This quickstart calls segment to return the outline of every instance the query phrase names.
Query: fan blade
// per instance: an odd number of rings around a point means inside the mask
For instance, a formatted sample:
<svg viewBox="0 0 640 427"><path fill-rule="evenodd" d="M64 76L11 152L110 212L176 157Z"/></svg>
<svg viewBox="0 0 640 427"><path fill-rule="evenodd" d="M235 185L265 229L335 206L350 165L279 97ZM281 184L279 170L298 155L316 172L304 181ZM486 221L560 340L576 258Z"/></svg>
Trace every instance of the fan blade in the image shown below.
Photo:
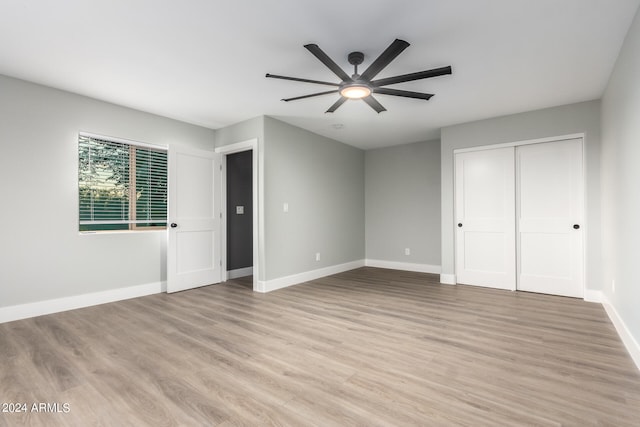
<svg viewBox="0 0 640 427"><path fill-rule="evenodd" d="M429 94L417 92L401 90L386 88L374 88L373 92L377 94L390 95L404 97L419 99L428 100L435 95Z"/></svg>
<svg viewBox="0 0 640 427"><path fill-rule="evenodd" d="M403 40L396 39L359 77L363 80L368 81L373 78L404 50L411 44Z"/></svg>
<svg viewBox="0 0 640 427"><path fill-rule="evenodd" d="M326 91L307 95L290 98L283 99L281 100L287 102L291 101L309 98L324 95L336 93L338 93L338 90L333 90L331 91Z"/></svg>
<svg viewBox="0 0 640 427"><path fill-rule="evenodd" d="M435 77L448 74L452 74L452 70L450 66L446 66L448 67L443 67L419 72L402 75L371 81L371 85L379 87L393 84L406 82L416 80L428 78Z"/></svg>
<svg viewBox="0 0 640 427"><path fill-rule="evenodd" d="M388 111L371 95L361 99L364 101L372 108L378 113L382 112L383 111Z"/></svg>
<svg viewBox="0 0 640 427"><path fill-rule="evenodd" d="M285 76L275 75L267 73L264 77L270 78L274 78L279 79L296 81L301 82L318 84L325 85L334 86L338 86L341 84L337 83L327 82L315 80L305 79Z"/></svg>
<svg viewBox="0 0 640 427"><path fill-rule="evenodd" d="M336 111L343 103L347 101L347 98L342 96L324 113L332 113Z"/></svg>
<svg viewBox="0 0 640 427"><path fill-rule="evenodd" d="M351 81L351 77L343 70L323 51L315 44L308 44L303 46L308 50L335 74L343 81Z"/></svg>

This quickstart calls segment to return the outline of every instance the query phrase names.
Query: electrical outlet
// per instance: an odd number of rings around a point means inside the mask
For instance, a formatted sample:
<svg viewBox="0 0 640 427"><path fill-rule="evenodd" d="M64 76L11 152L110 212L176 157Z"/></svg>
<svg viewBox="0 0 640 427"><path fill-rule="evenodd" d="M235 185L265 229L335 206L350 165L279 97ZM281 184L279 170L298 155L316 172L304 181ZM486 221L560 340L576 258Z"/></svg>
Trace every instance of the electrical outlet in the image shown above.
<svg viewBox="0 0 640 427"><path fill-rule="evenodd" d="M411 254L410 248L405 248L405 255L407 255L407 256Z"/></svg>
<svg viewBox="0 0 640 427"><path fill-rule="evenodd" d="M289 205L286 201L284 204L283 202L283 212L287 213L288 211L289 213Z"/></svg>
<svg viewBox="0 0 640 427"><path fill-rule="evenodd" d="M316 253L315 259L317 260L315 261L320 261L320 253Z"/></svg>

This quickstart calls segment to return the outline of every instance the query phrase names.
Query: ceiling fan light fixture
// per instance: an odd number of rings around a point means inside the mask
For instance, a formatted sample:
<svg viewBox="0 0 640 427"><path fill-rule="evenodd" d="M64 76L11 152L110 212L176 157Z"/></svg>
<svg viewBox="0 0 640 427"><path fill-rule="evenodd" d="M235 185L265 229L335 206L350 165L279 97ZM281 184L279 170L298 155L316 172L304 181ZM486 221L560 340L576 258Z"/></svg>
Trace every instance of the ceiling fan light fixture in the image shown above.
<svg viewBox="0 0 640 427"><path fill-rule="evenodd" d="M345 97L351 99L361 99L367 97L371 95L372 91L368 86L363 84L356 83L354 84L348 85L344 87L340 90L340 94Z"/></svg>

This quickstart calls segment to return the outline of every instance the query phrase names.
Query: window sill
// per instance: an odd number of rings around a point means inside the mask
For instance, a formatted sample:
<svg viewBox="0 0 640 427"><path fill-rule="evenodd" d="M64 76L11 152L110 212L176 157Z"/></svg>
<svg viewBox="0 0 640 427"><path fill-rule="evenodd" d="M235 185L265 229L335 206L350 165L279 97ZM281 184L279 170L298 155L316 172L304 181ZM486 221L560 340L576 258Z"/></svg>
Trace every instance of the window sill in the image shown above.
<svg viewBox="0 0 640 427"><path fill-rule="evenodd" d="M157 233L163 233L167 231L166 227L161 229L150 229L128 230L115 230L93 231L79 231L78 234L82 236L89 235L105 235L128 234L134 234Z"/></svg>

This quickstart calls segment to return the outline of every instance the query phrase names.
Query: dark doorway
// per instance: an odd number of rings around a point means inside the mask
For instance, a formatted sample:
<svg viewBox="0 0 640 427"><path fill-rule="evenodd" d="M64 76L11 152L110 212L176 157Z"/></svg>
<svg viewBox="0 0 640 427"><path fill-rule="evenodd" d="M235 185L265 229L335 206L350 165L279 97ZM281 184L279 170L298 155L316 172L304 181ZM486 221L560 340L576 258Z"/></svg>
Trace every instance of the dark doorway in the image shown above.
<svg viewBox="0 0 640 427"><path fill-rule="evenodd" d="M232 154L226 155L227 183L227 269L230 278L242 277L252 274L253 260L253 232L252 159L253 151L249 150Z"/></svg>

